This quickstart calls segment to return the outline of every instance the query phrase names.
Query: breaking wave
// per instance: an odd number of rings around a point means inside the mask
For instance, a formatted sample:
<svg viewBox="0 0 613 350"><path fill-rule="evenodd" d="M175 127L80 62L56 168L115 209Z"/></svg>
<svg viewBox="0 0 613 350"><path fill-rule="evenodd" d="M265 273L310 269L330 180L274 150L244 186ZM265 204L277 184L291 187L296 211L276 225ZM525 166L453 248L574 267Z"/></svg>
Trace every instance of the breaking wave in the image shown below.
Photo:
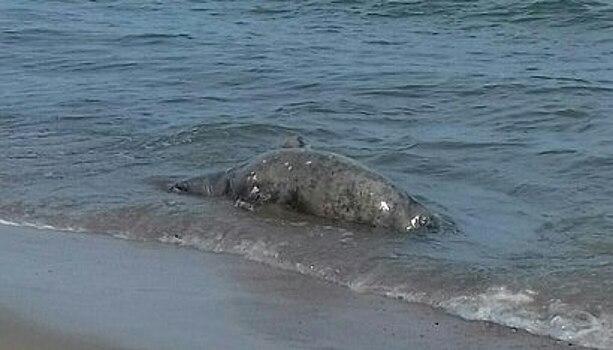
<svg viewBox="0 0 613 350"><path fill-rule="evenodd" d="M469 320L488 321L577 344L605 349L613 347L613 315L586 309L558 299L543 299L539 290L529 289L516 290L504 285L490 285L474 291L448 288L458 283L452 279L429 282L428 274L433 271L433 267L421 273L415 270L424 269L431 259L400 264L391 249L378 249L398 242L398 236L373 236L371 232L363 232L358 228L339 228L329 225L292 220L260 219L249 215L228 217L221 215L199 219L183 215L162 216L149 206L140 206L94 214L57 225L50 225L40 221L26 221L15 219L0 219L0 225L32 227L43 230L58 230L84 233L91 232L107 234L121 239L151 241L194 248L208 252L238 255L248 260L299 273L345 286L359 293L371 293L409 302L420 303L443 309L450 313Z"/></svg>

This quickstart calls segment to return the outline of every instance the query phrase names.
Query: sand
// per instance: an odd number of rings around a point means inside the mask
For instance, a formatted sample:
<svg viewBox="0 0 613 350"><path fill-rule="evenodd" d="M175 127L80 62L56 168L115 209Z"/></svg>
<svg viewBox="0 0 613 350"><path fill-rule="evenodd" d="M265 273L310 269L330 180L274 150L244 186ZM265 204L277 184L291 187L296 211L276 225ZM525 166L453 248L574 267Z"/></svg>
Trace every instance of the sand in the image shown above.
<svg viewBox="0 0 613 350"><path fill-rule="evenodd" d="M46 350L107 349L191 349L537 349L577 349L581 347L484 322L468 322L432 308L377 296L358 294L340 286L245 260L240 257L202 252L192 249L149 242L132 242L94 234L71 233L1 225L0 230L0 349Z"/></svg>
<svg viewBox="0 0 613 350"><path fill-rule="evenodd" d="M111 345L103 340L92 337L84 337L48 330L44 325L36 325L31 321L26 321L14 313L5 309L0 309L0 349L7 350L80 350L84 349L93 350L122 350L120 347Z"/></svg>

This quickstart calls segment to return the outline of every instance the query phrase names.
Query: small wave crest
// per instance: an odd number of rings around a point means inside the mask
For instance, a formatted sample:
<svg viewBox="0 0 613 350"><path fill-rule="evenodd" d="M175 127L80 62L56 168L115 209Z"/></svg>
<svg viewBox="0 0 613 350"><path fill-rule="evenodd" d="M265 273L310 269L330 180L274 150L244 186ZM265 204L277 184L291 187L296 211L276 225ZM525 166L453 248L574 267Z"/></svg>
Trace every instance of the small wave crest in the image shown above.
<svg viewBox="0 0 613 350"><path fill-rule="evenodd" d="M76 228L68 227L57 227L50 225L42 223L35 222L19 221L15 221L0 219L0 225L12 226L19 227L25 227L34 228L42 230L54 230L69 231L80 232L83 231Z"/></svg>
<svg viewBox="0 0 613 350"><path fill-rule="evenodd" d="M599 315L583 310L557 299L541 302L537 291L527 290L513 291L504 286L490 287L484 292L472 295L460 296L441 302L439 306L454 314L469 320L482 320L489 321L515 328L523 329L535 334L544 335L583 345L605 349L613 348L613 315L603 313Z"/></svg>

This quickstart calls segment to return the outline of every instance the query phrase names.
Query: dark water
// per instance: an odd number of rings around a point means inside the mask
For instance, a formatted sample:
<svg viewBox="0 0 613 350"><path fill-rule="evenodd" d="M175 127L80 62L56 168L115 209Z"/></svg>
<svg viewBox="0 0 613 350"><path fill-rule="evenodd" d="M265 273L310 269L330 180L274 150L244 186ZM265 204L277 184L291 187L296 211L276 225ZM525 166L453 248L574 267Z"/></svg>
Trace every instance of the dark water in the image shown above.
<svg viewBox="0 0 613 350"><path fill-rule="evenodd" d="M485 319L582 344L606 348L613 347L613 56L613 6L604 1L553 0L427 1L140 1L0 1L0 220L7 222L101 232L132 239L157 240L231 253L334 281L360 291L373 292L439 306L469 319ZM222 169L276 146L287 134L301 133L314 147L350 156L384 174L452 223L440 231L406 236L295 217L255 216L237 209L225 201L185 197L163 192L161 182Z"/></svg>

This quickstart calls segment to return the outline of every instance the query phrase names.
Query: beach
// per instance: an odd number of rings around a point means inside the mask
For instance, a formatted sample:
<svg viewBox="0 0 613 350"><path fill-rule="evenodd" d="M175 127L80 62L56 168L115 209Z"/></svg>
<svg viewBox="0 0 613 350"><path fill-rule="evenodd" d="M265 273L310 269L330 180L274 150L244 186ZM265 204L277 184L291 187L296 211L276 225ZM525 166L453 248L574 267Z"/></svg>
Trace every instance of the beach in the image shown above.
<svg viewBox="0 0 613 350"><path fill-rule="evenodd" d="M84 349L95 350L122 350L121 347L114 346L103 341L95 339L94 337L80 337L58 331L54 331L47 329L44 325L36 324L30 320L27 321L19 317L14 313L2 308L0 311L0 348L10 350L80 350Z"/></svg>
<svg viewBox="0 0 613 350"><path fill-rule="evenodd" d="M98 349L102 350L121 349L358 349L562 349L582 347L485 322L468 322L428 307L376 296L356 293L344 288L298 274L247 261L239 257L149 242L134 242L93 234L80 234L2 225L0 232L0 349L42 349Z"/></svg>

